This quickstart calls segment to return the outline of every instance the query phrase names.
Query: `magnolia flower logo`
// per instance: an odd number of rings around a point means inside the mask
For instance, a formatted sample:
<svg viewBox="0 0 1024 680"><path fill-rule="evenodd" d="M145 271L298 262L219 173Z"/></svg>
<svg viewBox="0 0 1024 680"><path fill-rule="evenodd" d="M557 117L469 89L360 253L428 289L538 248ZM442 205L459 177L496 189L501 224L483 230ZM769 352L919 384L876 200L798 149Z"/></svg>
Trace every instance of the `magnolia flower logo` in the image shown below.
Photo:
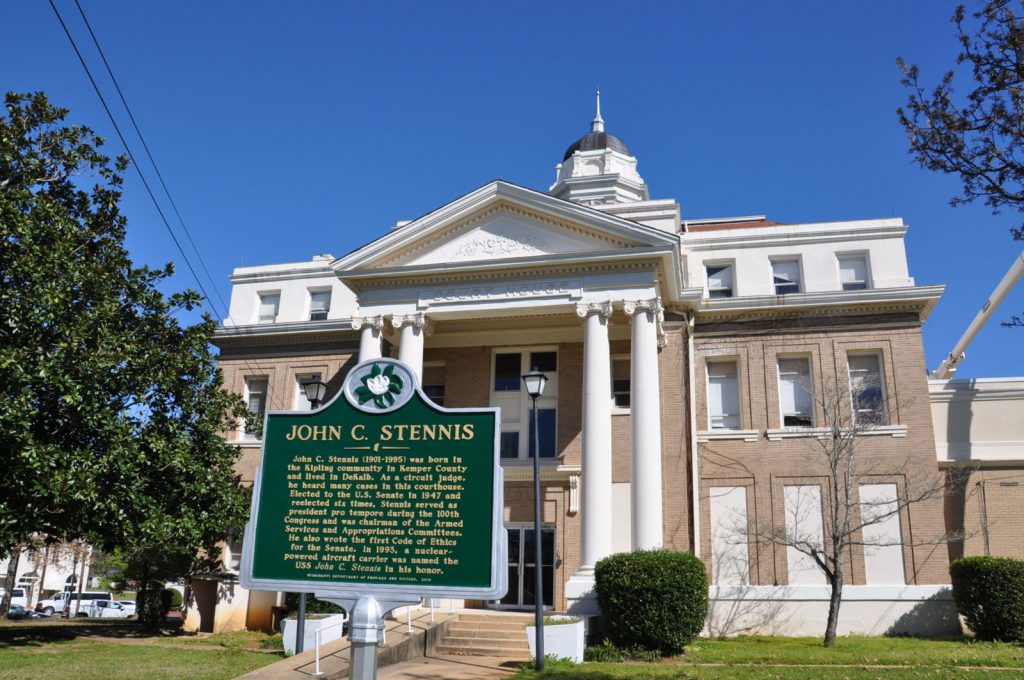
<svg viewBox="0 0 1024 680"><path fill-rule="evenodd" d="M361 378L362 384L354 390L360 406L371 401L379 408L384 409L395 403L395 395L399 394L403 388L403 381L399 376L394 374L394 365L388 364L382 370L380 364L375 363L370 372Z"/></svg>

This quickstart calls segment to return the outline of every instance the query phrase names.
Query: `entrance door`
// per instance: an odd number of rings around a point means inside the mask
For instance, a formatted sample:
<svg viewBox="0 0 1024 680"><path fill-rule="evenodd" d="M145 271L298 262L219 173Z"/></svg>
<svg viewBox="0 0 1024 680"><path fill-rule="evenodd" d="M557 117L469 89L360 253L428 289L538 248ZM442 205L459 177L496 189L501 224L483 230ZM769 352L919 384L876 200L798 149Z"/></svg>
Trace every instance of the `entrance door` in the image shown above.
<svg viewBox="0 0 1024 680"><path fill-rule="evenodd" d="M534 539L535 533L533 527L519 526L508 526L508 591L505 597L496 604L501 607L515 609L535 607L535 594L536 564ZM553 607L554 563L554 528L541 528L541 558L543 602L546 607Z"/></svg>

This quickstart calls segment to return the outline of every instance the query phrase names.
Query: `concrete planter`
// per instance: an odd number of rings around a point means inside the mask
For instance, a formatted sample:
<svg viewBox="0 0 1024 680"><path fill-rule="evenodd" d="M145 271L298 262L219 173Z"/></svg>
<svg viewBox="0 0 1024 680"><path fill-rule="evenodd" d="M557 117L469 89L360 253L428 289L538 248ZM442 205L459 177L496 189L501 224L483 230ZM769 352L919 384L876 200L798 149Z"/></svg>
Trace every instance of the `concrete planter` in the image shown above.
<svg viewBox="0 0 1024 680"><path fill-rule="evenodd" d="M344 614L335 614L320 618L307 617L304 630L304 641L303 652L314 648L316 641L315 634L317 630L324 629L320 637L320 645L342 638L344 618ZM287 618L282 621L283 645L287 654L294 654L296 649L297 619Z"/></svg>
<svg viewBox="0 0 1024 680"><path fill-rule="evenodd" d="M560 617L554 616L545 620L544 633L544 648L545 656L552 656L556 658L566 658L576 663L583 663L585 640L585 626L583 619L577 619L572 623L561 623L557 625L547 625L547 621L552 619L573 620L573 617ZM526 626L531 657L536 658L536 626Z"/></svg>

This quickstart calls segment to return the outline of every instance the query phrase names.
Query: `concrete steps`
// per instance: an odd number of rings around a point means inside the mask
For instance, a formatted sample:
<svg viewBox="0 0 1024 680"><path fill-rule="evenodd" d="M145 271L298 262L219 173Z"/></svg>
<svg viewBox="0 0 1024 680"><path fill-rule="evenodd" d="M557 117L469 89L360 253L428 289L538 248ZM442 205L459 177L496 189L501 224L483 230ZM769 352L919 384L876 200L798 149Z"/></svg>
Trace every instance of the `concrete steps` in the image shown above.
<svg viewBox="0 0 1024 680"><path fill-rule="evenodd" d="M437 653L452 655L503 657L516 660L528 660L530 656L525 627L534 620L531 615L495 613L460 613L436 648Z"/></svg>

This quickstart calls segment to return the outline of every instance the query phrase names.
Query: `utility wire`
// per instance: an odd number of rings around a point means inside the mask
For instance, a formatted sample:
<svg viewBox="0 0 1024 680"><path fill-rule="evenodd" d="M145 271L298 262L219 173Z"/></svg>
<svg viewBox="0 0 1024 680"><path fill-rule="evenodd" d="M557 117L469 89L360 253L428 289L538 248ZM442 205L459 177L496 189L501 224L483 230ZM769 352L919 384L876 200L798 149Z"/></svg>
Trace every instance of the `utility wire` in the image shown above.
<svg viewBox="0 0 1024 680"><path fill-rule="evenodd" d="M173 209L216 293L224 310L223 314L217 310L211 297L203 285L168 220L125 138L84 58L53 0L48 1L63 29L104 109L129 157L164 225L203 295L203 300L217 316L230 319L228 306L221 296L202 258L168 189L119 85L78 0L74 0L124 106ZM267 376L268 402L274 398L271 382ZM246 365L255 372L260 371L245 359Z"/></svg>
<svg viewBox="0 0 1024 680"><path fill-rule="evenodd" d="M99 99L107 115L110 120L147 192L167 230L201 291L210 305L210 298L169 223L141 169L130 149L125 138L78 47L53 0L49 0L50 5L56 15Z"/></svg>
<svg viewBox="0 0 1024 680"><path fill-rule="evenodd" d="M194 241L188 228L168 188L138 124L130 108L101 46L79 1L74 1L100 57L125 109L168 200L206 276L223 308L227 310L228 306L222 297L214 279L210 273L200 252Z"/></svg>

